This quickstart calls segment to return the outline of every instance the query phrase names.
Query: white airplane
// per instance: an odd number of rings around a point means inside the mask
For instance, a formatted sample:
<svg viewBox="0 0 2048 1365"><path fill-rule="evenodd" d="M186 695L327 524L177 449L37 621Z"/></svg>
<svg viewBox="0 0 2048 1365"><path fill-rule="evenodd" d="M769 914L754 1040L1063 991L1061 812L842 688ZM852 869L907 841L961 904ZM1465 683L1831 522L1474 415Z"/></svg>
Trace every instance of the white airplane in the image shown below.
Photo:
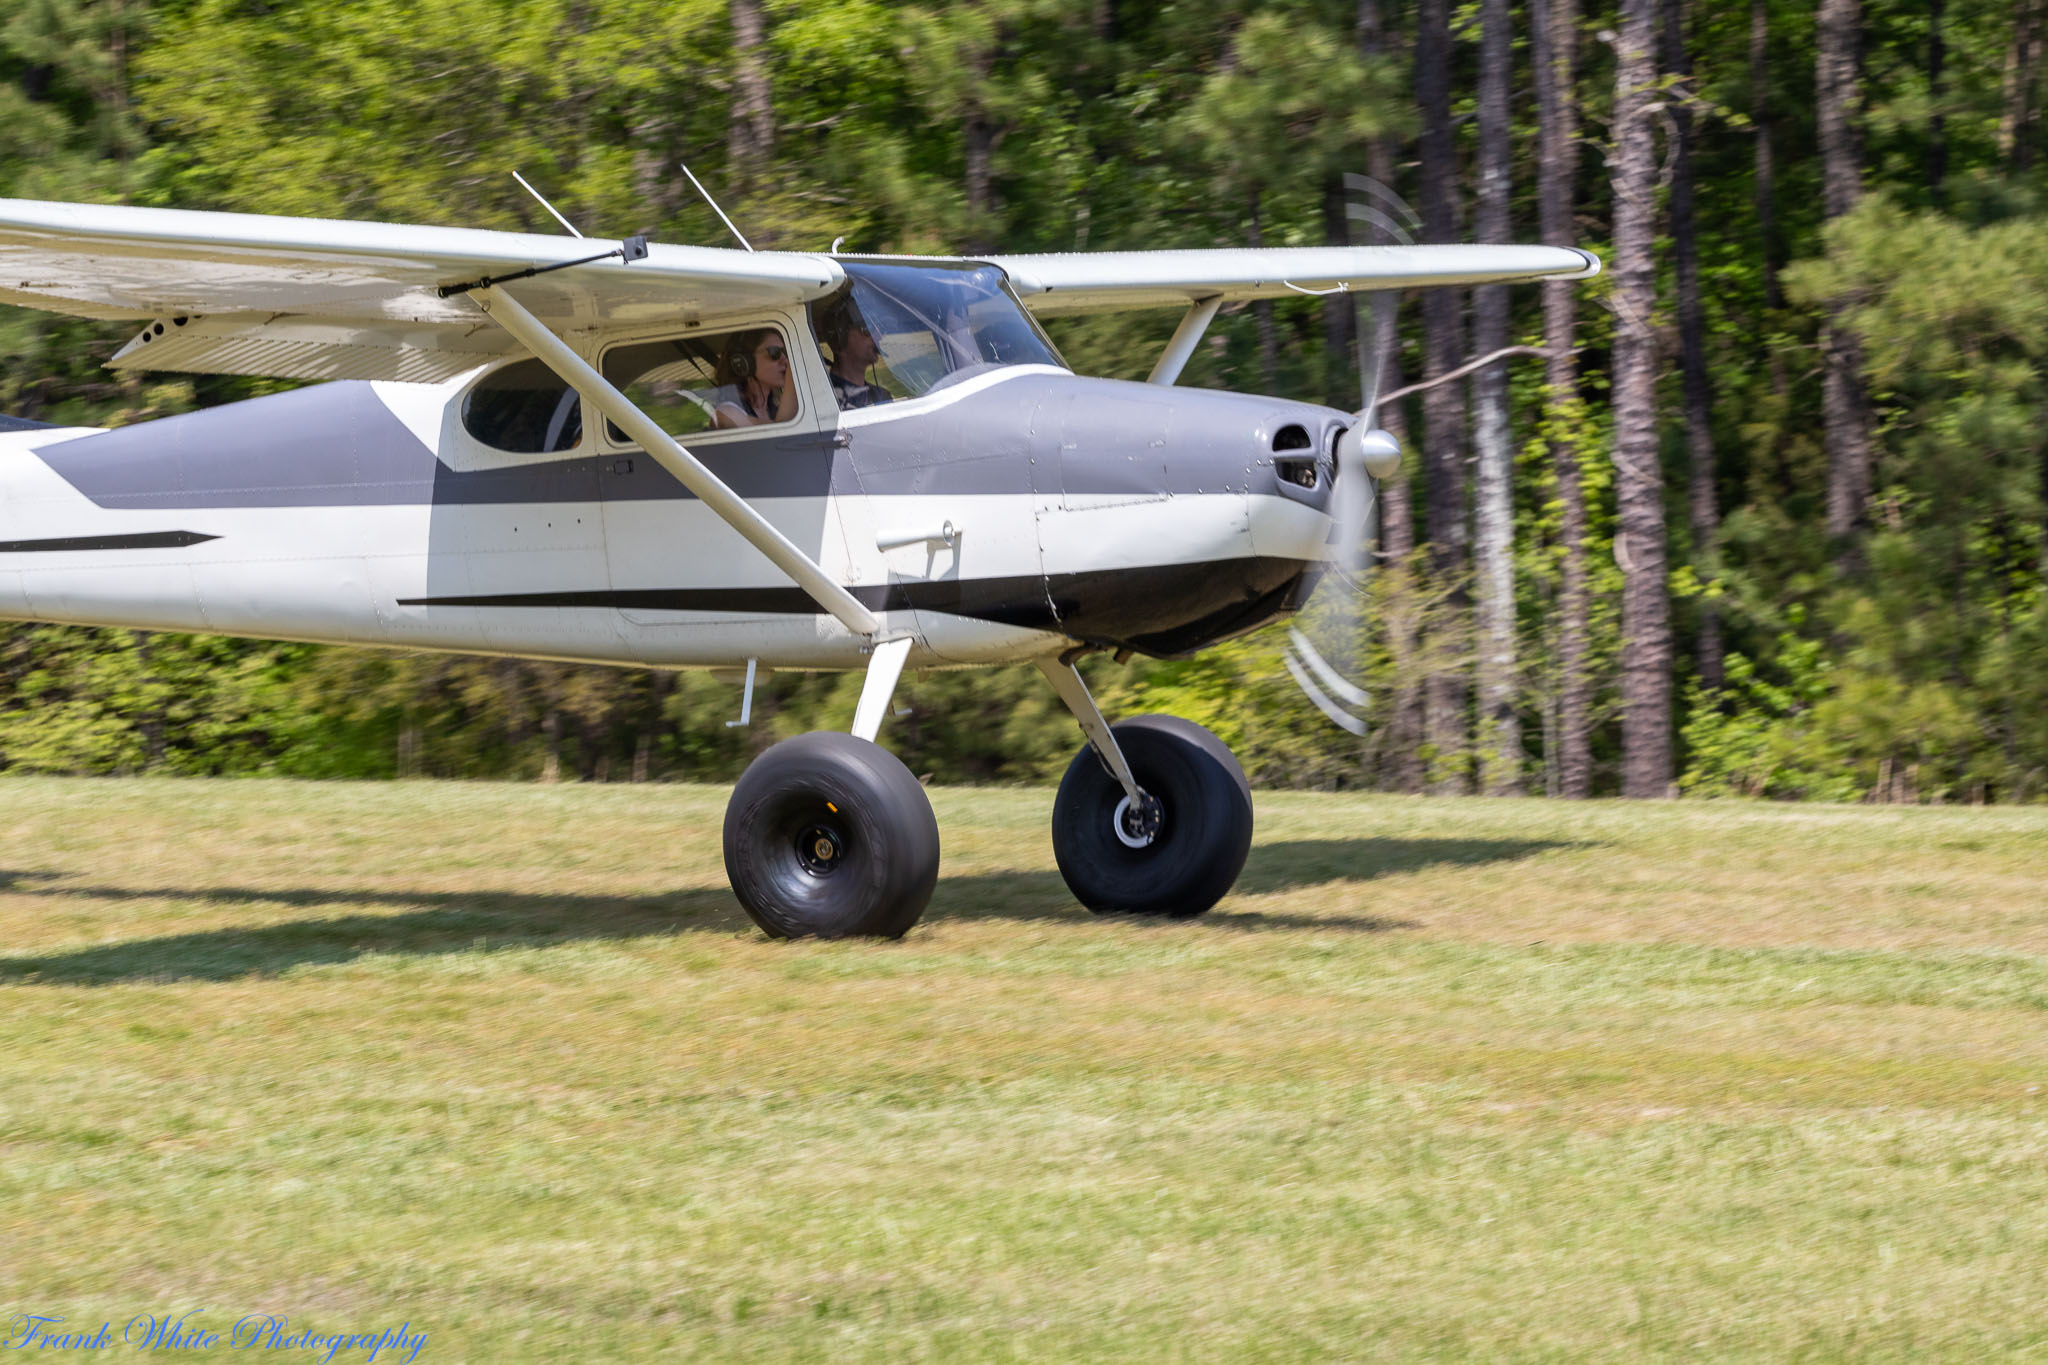
<svg viewBox="0 0 2048 1365"><path fill-rule="evenodd" d="M1105 722L1073 664L1092 649L1181 657L1296 611L1330 561L1333 525L1398 463L1399 449L1357 416L1306 403L1172 387L1220 306L1263 297L1590 277L1600 264L1577 249L1519 246L1359 247L914 258L752 251L358 222L0 200L0 303L142 325L111 366L328 382L121 429L58 428L0 417L0 618L648 666L746 670L748 694L761 669L865 671L853 732L800 735L762 753L734 788L723 831L732 890L761 928L775 936L901 935L923 914L940 864L937 824L922 787L876 740L902 670L1035 662L1086 736L1054 800L1053 851L1070 889L1089 909L1175 916L1201 914L1231 888L1250 848L1253 810L1242 769L1213 734L1173 716ZM1187 310L1146 384L1073 375L1034 320L1041 315L1160 307Z"/></svg>

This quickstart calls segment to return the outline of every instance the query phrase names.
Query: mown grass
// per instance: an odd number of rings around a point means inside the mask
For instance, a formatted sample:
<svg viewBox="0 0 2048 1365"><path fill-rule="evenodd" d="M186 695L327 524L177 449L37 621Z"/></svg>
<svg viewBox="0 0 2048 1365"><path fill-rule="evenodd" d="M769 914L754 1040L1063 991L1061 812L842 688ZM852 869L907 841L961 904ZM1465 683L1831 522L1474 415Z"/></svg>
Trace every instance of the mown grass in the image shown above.
<svg viewBox="0 0 2048 1365"><path fill-rule="evenodd" d="M216 1326L260 1312L320 1331L424 1330L423 1360L1967 1360L2048 1356L2048 811L1585 805L1262 794L1259 841L1237 895L1191 924L1090 918L1067 898L1050 861L1047 791L937 791L947 864L927 921L901 944L770 944L753 932L722 885L718 788L4 781L0 808L0 1306L90 1325L167 1312Z"/></svg>

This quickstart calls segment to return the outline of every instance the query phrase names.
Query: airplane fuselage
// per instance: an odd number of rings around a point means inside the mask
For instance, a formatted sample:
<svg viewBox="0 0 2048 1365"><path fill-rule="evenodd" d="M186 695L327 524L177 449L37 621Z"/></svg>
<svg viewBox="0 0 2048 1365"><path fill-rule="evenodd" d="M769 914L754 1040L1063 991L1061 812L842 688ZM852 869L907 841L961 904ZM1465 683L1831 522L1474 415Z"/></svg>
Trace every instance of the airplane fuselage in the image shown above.
<svg viewBox="0 0 2048 1365"><path fill-rule="evenodd" d="M444 384L334 382L115 430L47 429L0 433L0 618L657 666L865 667L865 646L643 452L606 447L595 434L564 454L509 454L476 441L460 419L467 376ZM1323 568L1330 523L1331 443L1346 414L1283 400L1085 378L1034 364L975 374L922 397L785 425L768 434L727 430L685 439L691 452L882 618L887 635L913 638L913 667L989 664L1042 656L1079 641L1167 656L1189 653L1299 608Z"/></svg>

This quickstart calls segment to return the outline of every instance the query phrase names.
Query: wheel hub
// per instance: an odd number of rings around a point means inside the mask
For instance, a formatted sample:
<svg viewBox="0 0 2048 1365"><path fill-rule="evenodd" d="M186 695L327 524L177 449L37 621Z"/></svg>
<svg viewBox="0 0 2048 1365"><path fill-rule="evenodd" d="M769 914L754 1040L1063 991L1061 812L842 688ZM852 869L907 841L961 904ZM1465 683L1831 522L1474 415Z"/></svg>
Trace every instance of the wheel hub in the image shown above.
<svg viewBox="0 0 2048 1365"><path fill-rule="evenodd" d="M1120 843L1130 849L1141 849L1150 846L1157 838L1163 826L1164 810L1160 802L1148 793L1141 792L1137 804L1127 795L1120 800L1113 813L1113 829Z"/></svg>
<svg viewBox="0 0 2048 1365"><path fill-rule="evenodd" d="M795 848L800 864L807 873L816 876L827 876L843 863L845 847L842 835L831 826L815 823L804 826L796 835Z"/></svg>

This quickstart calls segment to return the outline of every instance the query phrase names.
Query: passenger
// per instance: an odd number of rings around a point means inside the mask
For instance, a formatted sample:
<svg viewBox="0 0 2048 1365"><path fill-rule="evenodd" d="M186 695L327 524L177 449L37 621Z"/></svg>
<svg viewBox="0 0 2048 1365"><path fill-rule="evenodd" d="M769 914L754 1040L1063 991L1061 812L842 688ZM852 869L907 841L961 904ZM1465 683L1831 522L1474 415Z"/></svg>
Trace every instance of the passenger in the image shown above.
<svg viewBox="0 0 2048 1365"><path fill-rule="evenodd" d="M714 375L720 386L713 394L715 428L726 429L783 422L795 417L798 405L792 370L780 334L771 328L736 333L728 342Z"/></svg>
<svg viewBox="0 0 2048 1365"><path fill-rule="evenodd" d="M829 375L838 407L842 410L858 409L892 401L892 395L881 386L868 382L866 371L879 360L879 348L869 328L852 299L849 295L831 306L820 319L820 338L832 347L832 358Z"/></svg>

